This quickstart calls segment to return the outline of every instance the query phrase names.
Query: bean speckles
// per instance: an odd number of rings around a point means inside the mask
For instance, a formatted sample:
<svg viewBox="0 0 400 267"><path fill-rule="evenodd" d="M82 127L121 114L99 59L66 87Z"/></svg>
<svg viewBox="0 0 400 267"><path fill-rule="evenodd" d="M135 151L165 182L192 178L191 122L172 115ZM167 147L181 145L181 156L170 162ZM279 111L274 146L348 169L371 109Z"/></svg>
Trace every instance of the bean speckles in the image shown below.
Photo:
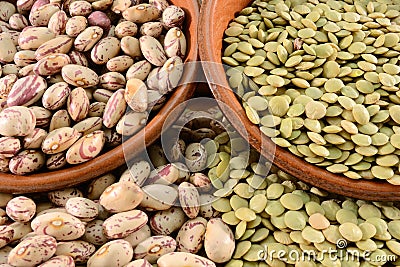
<svg viewBox="0 0 400 267"><path fill-rule="evenodd" d="M56 239L50 236L44 235L39 235L27 238L20 243L14 248L10 252L8 256L8 263L14 266L26 266L26 261L33 265L40 264L40 263L49 259L53 256L56 250Z"/></svg>
<svg viewBox="0 0 400 267"><path fill-rule="evenodd" d="M36 206L35 202L31 199L30 199L26 197L20 196L10 200L7 204L6 209L7 215L15 221L25 223L25 222L29 222L35 214L36 212Z"/></svg>
<svg viewBox="0 0 400 267"><path fill-rule="evenodd" d="M110 217L104 222L103 227L104 233L106 237L115 239L116 238L123 238L139 230L147 223L148 219L147 215L143 212L138 210L130 210L132 211L122 212L114 215Z"/></svg>
<svg viewBox="0 0 400 267"><path fill-rule="evenodd" d="M87 263L87 267L106 267L111 266L120 267L124 266L130 262L133 256L133 249L127 241L121 240L114 240L105 244L96 251L90 258Z"/></svg>
<svg viewBox="0 0 400 267"><path fill-rule="evenodd" d="M33 231L37 234L46 234L54 237L58 240L72 240L76 239L80 237L84 234L85 228L84 224L80 220L73 216L69 214L61 212L54 212L50 213L44 214L38 216L32 220L31 225Z"/></svg>

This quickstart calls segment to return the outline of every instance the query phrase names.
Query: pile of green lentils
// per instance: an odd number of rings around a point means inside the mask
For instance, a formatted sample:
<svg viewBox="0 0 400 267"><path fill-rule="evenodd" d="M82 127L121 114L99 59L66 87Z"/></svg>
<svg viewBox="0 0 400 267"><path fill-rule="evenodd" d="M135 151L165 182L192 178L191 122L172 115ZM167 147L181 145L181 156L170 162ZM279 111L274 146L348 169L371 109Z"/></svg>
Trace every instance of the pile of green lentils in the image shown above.
<svg viewBox="0 0 400 267"><path fill-rule="evenodd" d="M400 73L399 59L400 51L400 2L390 0L348 0L344 1L324 0L274 0L268 1L256 0L248 7L241 10L225 31L223 56L222 61L231 67L227 70L228 81L241 99L249 120L260 127L261 131L276 144L289 150L306 161L352 179L381 179L395 185L400 185L399 165L400 139L400 93L399 89Z"/></svg>

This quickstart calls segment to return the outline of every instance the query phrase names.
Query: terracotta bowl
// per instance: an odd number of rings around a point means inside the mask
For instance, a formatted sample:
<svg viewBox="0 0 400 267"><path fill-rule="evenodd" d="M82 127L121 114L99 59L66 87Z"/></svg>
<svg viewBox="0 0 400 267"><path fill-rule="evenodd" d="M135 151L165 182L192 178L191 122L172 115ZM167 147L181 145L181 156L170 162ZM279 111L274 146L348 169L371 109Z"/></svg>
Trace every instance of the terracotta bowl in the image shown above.
<svg viewBox="0 0 400 267"><path fill-rule="evenodd" d="M197 64L189 64L185 69L181 82L182 86L178 87L169 97L167 101L162 108L148 123L145 128L119 146L103 154L88 162L56 171L35 173L31 175L22 176L0 173L0 192L19 193L41 192L63 188L87 181L110 171L124 164L128 158L132 158L137 155L149 145L158 139L166 119L176 106L188 99L192 96L196 88L196 84L189 82L194 80L197 70L196 68ZM197 61L198 57L197 36L197 29L199 14L199 6L197 0L170 0L172 4L182 7L186 13L186 19L184 29L188 43L187 52L185 63Z"/></svg>
<svg viewBox="0 0 400 267"><path fill-rule="evenodd" d="M229 23L239 11L250 4L251 0L204 0L201 9L199 28L199 50L201 59L203 63L203 67L207 80L216 99L224 103L224 105L220 105L226 116L239 133L243 136L247 136L251 145L259 151L267 159L273 162L278 167L301 180L310 184L328 191L346 196L369 200L382 201L396 201L400 200L400 187L383 182L379 182L364 180L352 180L343 176L336 175L314 165L310 164L288 151L277 146L267 137L261 133L258 126L251 123L248 119L241 104L229 86L221 60L222 41L225 29Z"/></svg>

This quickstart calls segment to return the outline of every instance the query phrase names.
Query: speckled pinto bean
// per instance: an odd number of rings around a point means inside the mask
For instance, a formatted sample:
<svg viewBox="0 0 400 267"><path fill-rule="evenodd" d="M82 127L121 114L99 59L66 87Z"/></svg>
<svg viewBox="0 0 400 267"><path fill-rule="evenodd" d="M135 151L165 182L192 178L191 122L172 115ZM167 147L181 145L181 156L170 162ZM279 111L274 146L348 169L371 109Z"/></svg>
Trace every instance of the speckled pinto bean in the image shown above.
<svg viewBox="0 0 400 267"><path fill-rule="evenodd" d="M172 5L170 5L163 11L162 16L162 21L164 25L165 28L181 27L185 18L185 13L182 8Z"/></svg>
<svg viewBox="0 0 400 267"><path fill-rule="evenodd" d="M81 136L81 134L76 130L72 128L68 127L64 127L53 130L49 133L43 142L42 147L42 151L47 154L55 154L66 150L76 142Z"/></svg>
<svg viewBox="0 0 400 267"><path fill-rule="evenodd" d="M86 226L85 234L82 238L82 239L92 244L97 245L101 245L105 244L108 240L104 235L102 226L104 221L100 220L96 220L89 222Z"/></svg>
<svg viewBox="0 0 400 267"><path fill-rule="evenodd" d="M125 77L120 73L116 72L109 72L105 73L99 77L99 86L100 86L105 89L112 90L117 90L122 88L125 87L126 81Z"/></svg>
<svg viewBox="0 0 400 267"><path fill-rule="evenodd" d="M149 4L141 4L127 8L124 12L123 10L122 14L123 18L129 21L131 21L135 23L143 23L151 21L158 19L161 15L161 11L154 6Z"/></svg>
<svg viewBox="0 0 400 267"><path fill-rule="evenodd" d="M7 204L6 208L6 212L9 217L15 221L25 223L25 222L29 222L35 214L36 212L36 206L35 202L31 199L23 196L19 196L10 200Z"/></svg>
<svg viewBox="0 0 400 267"><path fill-rule="evenodd" d="M163 47L159 41L153 37L149 36L143 36L139 38L140 48L142 52L144 57L152 64L156 66L163 66L167 59L165 52Z"/></svg>
<svg viewBox="0 0 400 267"><path fill-rule="evenodd" d="M120 42L117 38L113 37L106 37L102 39L92 48L91 53L91 58L94 63L101 65L101 64L105 64L111 59L118 55L118 54L120 50Z"/></svg>
<svg viewBox="0 0 400 267"><path fill-rule="evenodd" d="M103 231L106 237L110 239L124 238L133 233L141 229L147 223L148 219L147 215L143 211L137 210L130 210L132 211L123 212L113 215L105 220L103 224Z"/></svg>
<svg viewBox="0 0 400 267"><path fill-rule="evenodd" d="M184 267L188 266L193 267L216 267L215 263L210 260L200 256L193 254L185 252L173 252L164 255L158 259L157 264L158 267Z"/></svg>
<svg viewBox="0 0 400 267"><path fill-rule="evenodd" d="M144 259L151 263L156 263L161 256L171 252L175 251L177 245L175 240L169 236L152 236L138 244L136 248L135 247L134 252L133 259Z"/></svg>
<svg viewBox="0 0 400 267"><path fill-rule="evenodd" d="M118 56L111 59L107 62L106 66L109 71L114 72L122 72L126 71L129 67L133 65L134 61L130 56L126 55L121 55L123 56Z"/></svg>
<svg viewBox="0 0 400 267"><path fill-rule="evenodd" d="M142 190L145 194L140 206L150 211L161 210L166 210L173 206L178 197L178 191L174 188L170 186L159 184L151 184L143 187L142 186Z"/></svg>
<svg viewBox="0 0 400 267"><path fill-rule="evenodd" d="M40 151L34 150L24 150L12 158L10 159L9 166L10 171L14 174L21 175L37 171L42 168L45 164L45 158L44 154Z"/></svg>
<svg viewBox="0 0 400 267"><path fill-rule="evenodd" d="M85 90L83 88L79 87L73 90L72 90L68 97L67 102L67 109L69 114L74 121L79 121L83 120L87 116L89 109L89 107L90 103Z"/></svg>
<svg viewBox="0 0 400 267"><path fill-rule="evenodd" d="M71 92L71 90L68 84L64 82L59 82L50 86L44 93L42 99L42 106L49 110L56 110L62 107L66 104L68 97Z"/></svg>
<svg viewBox="0 0 400 267"><path fill-rule="evenodd" d="M150 227L153 232L158 235L169 235L174 232L181 228L186 220L185 214L182 209L177 207L174 207L167 210L163 211L156 212L150 220Z"/></svg>
<svg viewBox="0 0 400 267"><path fill-rule="evenodd" d="M150 228L147 224L142 227L142 228L135 232L131 234L124 238L124 240L128 241L131 245L134 248L143 241L150 237L151 236L151 232Z"/></svg>
<svg viewBox="0 0 400 267"><path fill-rule="evenodd" d="M98 204L89 199L80 197L77 197L73 198L69 198L65 206L66 211L70 214L76 217L82 221L90 221L94 219L98 216Z"/></svg>
<svg viewBox="0 0 400 267"><path fill-rule="evenodd" d="M51 75L58 73L59 73L64 66L71 63L71 61L68 55L64 54L58 54L52 54L41 59L35 64L33 71L35 74L44 76Z"/></svg>
<svg viewBox="0 0 400 267"><path fill-rule="evenodd" d="M21 149L21 143L19 139L18 138L10 137L1 137L0 140L0 155L1 157L10 158L16 155Z"/></svg>
<svg viewBox="0 0 400 267"><path fill-rule="evenodd" d="M29 15L29 22L30 22L32 26L47 26L50 19L53 14L59 11L60 11L60 5L57 3L50 3L42 6L35 10L31 10L30 14Z"/></svg>
<svg viewBox="0 0 400 267"><path fill-rule="evenodd" d="M57 249L55 253L55 255L61 256L62 255L73 257L71 258L78 263L83 263L87 262L90 257L95 251L96 249L94 245L85 241L77 240L76 241L60 242L57 245Z"/></svg>
<svg viewBox="0 0 400 267"><path fill-rule="evenodd" d="M10 27L15 30L20 31L24 29L25 27L29 26L29 23L25 16L21 14L16 13L12 15L11 16L9 20Z"/></svg>
<svg viewBox="0 0 400 267"><path fill-rule="evenodd" d="M148 35L153 37L156 38L160 37L160 34L161 36L163 30L163 26L161 22L145 22L140 28L140 34L144 35Z"/></svg>
<svg viewBox="0 0 400 267"><path fill-rule="evenodd" d="M235 239L231 229L224 223L222 219L218 218L213 218L208 221L205 236L204 246L208 258L217 263L222 263L226 262L231 259L232 256L235 249Z"/></svg>
<svg viewBox="0 0 400 267"><path fill-rule="evenodd" d="M118 212L122 212L131 210L135 208L139 205L142 200L144 195L140 187L133 182L125 181L121 181L113 184L106 188L100 197L100 203L104 208L113 213Z"/></svg>
<svg viewBox="0 0 400 267"><path fill-rule="evenodd" d="M16 106L28 106L34 103L40 99L47 88L47 84L44 78L36 75L30 75L25 77L24 77L17 80L12 87L11 91L9 92L7 100L7 104L9 107Z"/></svg>
<svg viewBox="0 0 400 267"><path fill-rule="evenodd" d="M97 74L92 70L86 67L80 65L72 64L68 64L62 68L62 73L61 71L62 76L65 81L66 82L74 86L78 86L84 88L92 87L98 84L99 80L99 78Z"/></svg>
<svg viewBox="0 0 400 267"><path fill-rule="evenodd" d="M73 17L68 19L66 23L65 30L66 34L70 37L76 37L83 32L86 28L88 24L88 23L87 19L83 16L75 16ZM94 28L97 30L98 30L98 28Z"/></svg>
<svg viewBox="0 0 400 267"><path fill-rule="evenodd" d="M13 266L22 267L35 266L51 258L54 254L56 250L57 244L55 238L47 235L39 235L27 238L22 241L15 247L11 250L8 256L8 264Z"/></svg>
<svg viewBox="0 0 400 267"><path fill-rule="evenodd" d="M138 31L138 27L136 24L136 23L129 21L123 21L119 23L118 23L115 28L115 34L117 37L122 39L123 37L128 36L134 36L136 35Z"/></svg>
<svg viewBox="0 0 400 267"><path fill-rule="evenodd" d="M189 145L188 145L185 152L185 161L188 168L193 172L197 172L202 170L205 166L207 162L207 152L203 145L200 143L193 143Z"/></svg>
<svg viewBox="0 0 400 267"><path fill-rule="evenodd" d="M91 4L87 1L78 0L80 1L75 1L70 4L69 8L69 12L72 17L75 16L87 16L92 13L92 8Z"/></svg>
<svg viewBox="0 0 400 267"><path fill-rule="evenodd" d="M47 261L38 266L39 267L52 267L56 266L69 267L75 267L75 263L73 258L69 256L61 255L59 256L57 256L53 257Z"/></svg>
<svg viewBox="0 0 400 267"><path fill-rule="evenodd" d="M128 80L136 78L141 80L143 81L146 79L150 72L152 67L151 68L151 64L146 60L145 60L134 63L130 68L129 68L126 74L126 77Z"/></svg>
<svg viewBox="0 0 400 267"><path fill-rule="evenodd" d="M68 17L65 11L61 10L56 12L50 17L48 24L48 28L52 30L54 33L58 35L65 34L66 24L68 20Z"/></svg>
<svg viewBox="0 0 400 267"><path fill-rule="evenodd" d="M90 160L97 156L102 150L105 143L105 136L103 131L98 130L84 136L71 146L68 150L66 154L66 159L69 164L77 164L85 162Z"/></svg>
<svg viewBox="0 0 400 267"><path fill-rule="evenodd" d="M65 54L69 52L73 44L73 39L69 37L64 35L60 35L55 38L41 44L35 52L36 61L37 60L39 60L48 56L56 53Z"/></svg>
<svg viewBox="0 0 400 267"><path fill-rule="evenodd" d="M111 128L115 126L121 118L125 112L127 106L126 102L124 98L125 92L125 90L121 89L115 92L110 98L106 105L103 117L103 123L107 128Z"/></svg>
<svg viewBox="0 0 400 267"><path fill-rule="evenodd" d="M39 235L44 234L50 235L54 237L59 241L68 240L73 240L77 239L83 235L85 231L85 226L80 220L73 216L67 213L59 212L53 212L51 213L43 214L36 217L31 221L31 226L34 232Z"/></svg>
<svg viewBox="0 0 400 267"><path fill-rule="evenodd" d="M29 50L32 49L36 49L42 45L44 43L54 38L56 36L55 35L51 30L46 27L27 27L25 28L24 28L19 36L18 43L21 49Z"/></svg>
<svg viewBox="0 0 400 267"><path fill-rule="evenodd" d="M83 193L79 190L75 188L67 188L67 189L52 191L48 193L48 197L51 202L55 205L64 207L68 199L75 197L83 197Z"/></svg>
<svg viewBox="0 0 400 267"><path fill-rule="evenodd" d="M101 38L103 34L103 30L101 27L95 26L91 26L89 27L88 27L84 30L78 35L77 36L74 42L74 46L77 51L84 52L88 51L93 48L93 47ZM68 28L68 22L67 24L67 30Z"/></svg>
<svg viewBox="0 0 400 267"><path fill-rule="evenodd" d="M31 133L23 138L23 142L22 142L24 149L38 149L40 148L43 141L47 135L48 134L46 130L39 128L35 128L32 133Z"/></svg>
<svg viewBox="0 0 400 267"><path fill-rule="evenodd" d="M191 183L196 186L196 187L199 191L200 192L204 193L205 192L209 192L213 187L210 178L206 175L202 173L195 173L190 176L190 183Z"/></svg>
<svg viewBox="0 0 400 267"><path fill-rule="evenodd" d="M87 263L87 267L111 267L109 266L117 267L121 267L129 263L133 256L133 249L127 241L119 239L120 240L114 240L109 242L105 244L96 251L90 258Z"/></svg>
<svg viewBox="0 0 400 267"><path fill-rule="evenodd" d="M130 36L123 36L121 40L121 49L126 55L130 56L134 59L138 59L142 56L142 52L140 48L140 44L138 39L134 37ZM136 64L139 62L135 63Z"/></svg>
<svg viewBox="0 0 400 267"><path fill-rule="evenodd" d="M196 187L192 184L187 182L184 182L180 184L178 188L180 204L181 204L183 210L188 217L193 219L193 218L197 217L198 214L200 210L200 198L199 193Z"/></svg>
<svg viewBox="0 0 400 267"><path fill-rule="evenodd" d="M183 224L178 233L176 238L177 244L177 251L193 253L195 254L202 248L206 230L207 221L203 217L198 217L188 221Z"/></svg>
<svg viewBox="0 0 400 267"><path fill-rule="evenodd" d="M164 41L164 48L165 52L168 57L178 56L182 58L186 55L186 51L187 47L186 38L184 34L179 27L174 27L169 30L166 35Z"/></svg>

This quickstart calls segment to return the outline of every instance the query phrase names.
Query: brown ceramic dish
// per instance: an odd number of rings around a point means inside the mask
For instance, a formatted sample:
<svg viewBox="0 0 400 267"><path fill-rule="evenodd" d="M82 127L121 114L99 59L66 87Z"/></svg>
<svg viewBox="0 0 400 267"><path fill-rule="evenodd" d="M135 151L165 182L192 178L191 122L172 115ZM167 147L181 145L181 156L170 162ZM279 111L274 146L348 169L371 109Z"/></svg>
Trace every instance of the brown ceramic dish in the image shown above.
<svg viewBox="0 0 400 267"><path fill-rule="evenodd" d="M252 124L248 119L241 104L234 93L229 87L221 61L221 54L223 34L228 24L235 16L239 11L250 4L251 0L205 0L202 5L199 26L199 47L201 60L203 61L203 68L207 79L215 98L226 105L220 105L226 116L229 120L242 136L249 136L249 142L255 148L267 159L273 161L276 166L305 182L333 193L367 200L384 201L396 201L400 200L400 187L389 184L385 182L379 182L363 180L352 180L342 176L333 174L323 169L308 163L286 150L276 146L268 137L262 135L257 125Z"/></svg>
<svg viewBox="0 0 400 267"><path fill-rule="evenodd" d="M157 140L160 135L165 120L175 107L192 96L197 85L189 81L193 81L196 74L196 64L190 64L185 69L181 82L183 85L177 88L162 108L148 123L145 128L119 146L103 154L88 162L56 171L48 172L44 172L23 176L0 173L0 192L20 193L41 192L63 188L81 183L110 171L126 163L126 155L133 157L145 149L145 147ZM197 35L197 29L199 14L199 8L197 0L170 0L172 4L182 7L186 13L186 19L184 28L188 44L185 62L195 62L198 58Z"/></svg>

